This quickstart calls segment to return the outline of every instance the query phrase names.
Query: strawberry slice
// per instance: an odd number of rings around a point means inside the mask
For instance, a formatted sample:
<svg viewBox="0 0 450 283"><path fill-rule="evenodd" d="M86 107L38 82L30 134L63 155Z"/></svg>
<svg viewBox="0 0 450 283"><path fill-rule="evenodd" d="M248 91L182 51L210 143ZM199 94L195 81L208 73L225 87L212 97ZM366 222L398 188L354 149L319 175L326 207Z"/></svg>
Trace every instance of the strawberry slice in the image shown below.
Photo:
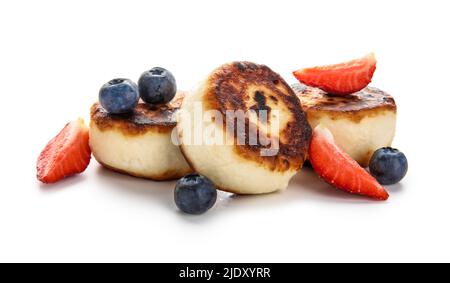
<svg viewBox="0 0 450 283"><path fill-rule="evenodd" d="M37 162L37 176L38 180L44 183L54 183L66 177L83 172L87 167L90 161L91 155L91 151L89 145L89 131L82 119L77 119L79 120L68 123L59 134L50 141L41 153Z"/></svg>
<svg viewBox="0 0 450 283"><path fill-rule="evenodd" d="M331 185L346 192L367 196L379 200L388 200L389 195L383 187L372 176L347 154L336 145L332 133L326 128L320 125L314 130L309 152L309 159L316 173L324 180Z"/></svg>
<svg viewBox="0 0 450 283"><path fill-rule="evenodd" d="M342 96L357 92L365 88L371 81L376 68L376 60L375 55L372 53L364 57L344 63L332 65L317 67L303 69L293 72L294 76L301 82L309 86L320 88L330 94Z"/></svg>

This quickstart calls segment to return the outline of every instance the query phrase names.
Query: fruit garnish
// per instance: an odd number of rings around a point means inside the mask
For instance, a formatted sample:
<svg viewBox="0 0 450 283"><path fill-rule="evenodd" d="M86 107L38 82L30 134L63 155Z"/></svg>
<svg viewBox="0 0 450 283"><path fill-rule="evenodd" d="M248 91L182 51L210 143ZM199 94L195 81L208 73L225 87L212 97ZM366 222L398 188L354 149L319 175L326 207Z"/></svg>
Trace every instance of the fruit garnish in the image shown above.
<svg viewBox="0 0 450 283"><path fill-rule="evenodd" d="M365 57L347 62L333 65L315 67L302 69L293 72L294 76L301 82L309 86L316 87L321 89L330 94L339 96L343 96L357 92L365 88L371 81L376 68L376 60L375 55L372 53Z"/></svg>
<svg viewBox="0 0 450 283"><path fill-rule="evenodd" d="M87 167L90 161L91 155L91 151L89 145L89 130L82 119L78 119L78 120L68 123L58 135L49 142L39 156L37 163L37 176L38 180L44 183L54 183L66 177L83 172Z"/></svg>
<svg viewBox="0 0 450 283"><path fill-rule="evenodd" d="M126 79L118 78L120 79L114 79L110 81L102 86L99 92L99 101L103 108L108 112L112 114L121 114L128 113L132 112L138 103L139 99L138 86L132 80Z"/></svg>
<svg viewBox="0 0 450 283"><path fill-rule="evenodd" d="M217 190L214 184L207 178L198 174L190 174L180 179L176 186L175 190L174 195L175 202L178 208L185 213L190 214L201 214L205 212L211 208L215 204L217 197Z"/></svg>
<svg viewBox="0 0 450 283"><path fill-rule="evenodd" d="M401 181L405 176L407 172L408 168L408 162L406 156L401 152L399 150L388 147L384 147L375 151L370 161L370 165L369 166L371 174L377 179L380 184L387 185L392 185L397 183Z"/></svg>
<svg viewBox="0 0 450 283"><path fill-rule="evenodd" d="M347 192L367 196L379 200L388 200L389 195L383 187L371 175L346 153L336 145L332 133L326 128L320 125L314 129L309 152L309 159L315 171L324 181L337 188Z"/></svg>
<svg viewBox="0 0 450 283"><path fill-rule="evenodd" d="M138 82L139 88L139 92L141 99L147 103L154 105L167 103L171 101L175 96L177 91L177 87L175 78L171 72L163 68L159 67L155 67L150 70L143 73L140 78Z"/></svg>

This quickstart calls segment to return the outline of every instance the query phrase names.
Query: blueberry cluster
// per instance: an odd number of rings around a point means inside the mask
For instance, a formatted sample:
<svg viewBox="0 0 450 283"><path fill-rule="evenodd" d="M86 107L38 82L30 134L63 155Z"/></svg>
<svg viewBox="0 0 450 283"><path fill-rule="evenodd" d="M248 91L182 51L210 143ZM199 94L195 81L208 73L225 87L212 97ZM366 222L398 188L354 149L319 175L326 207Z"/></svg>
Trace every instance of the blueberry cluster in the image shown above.
<svg viewBox="0 0 450 283"><path fill-rule="evenodd" d="M172 73L165 69L160 67L156 67L143 73L139 79L138 84L135 83L129 79L120 78L111 80L102 86L99 93L99 101L102 107L111 114L122 114L132 112L136 106L140 98L147 103L154 105L169 103L175 96L177 91L176 80Z"/></svg>

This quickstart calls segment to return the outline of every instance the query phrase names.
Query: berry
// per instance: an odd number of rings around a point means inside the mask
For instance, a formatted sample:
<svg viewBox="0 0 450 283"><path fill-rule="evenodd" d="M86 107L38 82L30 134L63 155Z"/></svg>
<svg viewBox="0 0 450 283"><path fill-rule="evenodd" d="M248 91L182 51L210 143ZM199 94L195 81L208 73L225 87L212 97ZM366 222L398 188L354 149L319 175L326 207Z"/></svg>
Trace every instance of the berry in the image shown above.
<svg viewBox="0 0 450 283"><path fill-rule="evenodd" d="M347 192L367 196L379 200L387 200L389 196L385 189L372 176L347 154L337 146L330 131L320 125L314 129L309 152L309 159L315 171L324 181L337 188Z"/></svg>
<svg viewBox="0 0 450 283"><path fill-rule="evenodd" d="M133 111L139 100L138 87L135 83L128 79L114 79L103 85L100 90L99 95L99 99L100 103L104 109L108 112L112 114L118 114L129 113Z"/></svg>
<svg viewBox="0 0 450 283"><path fill-rule="evenodd" d="M406 156L401 152L399 150L387 147L376 150L370 161L369 169L371 173L381 184L386 185L390 185L395 184L399 182L404 178L408 170L408 162Z"/></svg>
<svg viewBox="0 0 450 283"><path fill-rule="evenodd" d="M175 97L177 90L176 82L175 78L172 73L163 68L157 67L143 73L138 81L140 97L147 103L155 105L167 103L171 101Z"/></svg>
<svg viewBox="0 0 450 283"><path fill-rule="evenodd" d="M357 92L365 88L371 81L376 68L376 59L373 53L372 53L364 57L344 63L332 65L317 67L303 69L293 72L294 76L301 82L310 86L319 88L330 94L339 96L343 96Z"/></svg>
<svg viewBox="0 0 450 283"><path fill-rule="evenodd" d="M184 212L190 214L201 214L205 212L211 208L215 204L217 197L217 191L215 185L207 178L203 176L196 174L190 174L180 179L176 186L175 190L174 195L175 202L178 208Z"/></svg>
<svg viewBox="0 0 450 283"><path fill-rule="evenodd" d="M83 172L87 167L90 161L91 155L91 151L89 145L89 130L85 125L82 119L77 120L67 124L60 133L49 142L41 153L37 162L37 176L38 180L44 183L54 183L66 177Z"/></svg>

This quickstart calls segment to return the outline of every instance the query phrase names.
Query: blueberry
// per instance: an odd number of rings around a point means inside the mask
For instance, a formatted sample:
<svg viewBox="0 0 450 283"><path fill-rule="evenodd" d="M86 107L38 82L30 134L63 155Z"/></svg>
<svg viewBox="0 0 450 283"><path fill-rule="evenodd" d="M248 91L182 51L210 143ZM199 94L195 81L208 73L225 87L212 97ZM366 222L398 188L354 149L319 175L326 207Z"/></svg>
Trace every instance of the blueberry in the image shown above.
<svg viewBox="0 0 450 283"><path fill-rule="evenodd" d="M373 155L370 161L369 169L371 173L377 180L380 184L385 185L391 185L397 183L404 178L408 170L408 162L406 156L401 152L399 150L388 147L386 147L377 150Z"/></svg>
<svg viewBox="0 0 450 283"><path fill-rule="evenodd" d="M100 90L99 95L99 100L102 107L108 112L114 114L119 114L132 112L139 100L138 87L135 83L128 79L118 78L120 79L114 79L103 85Z"/></svg>
<svg viewBox="0 0 450 283"><path fill-rule="evenodd" d="M167 103L171 101L174 97L177 91L176 81L172 73L165 69L160 67L156 67L152 69L143 73L138 81L140 97L146 102L154 105Z"/></svg>
<svg viewBox="0 0 450 283"><path fill-rule="evenodd" d="M180 179L176 186L175 190L174 195L175 202L178 208L184 212L190 214L201 214L205 212L211 208L215 204L217 197L217 191L215 185L207 178L198 174L191 174Z"/></svg>

